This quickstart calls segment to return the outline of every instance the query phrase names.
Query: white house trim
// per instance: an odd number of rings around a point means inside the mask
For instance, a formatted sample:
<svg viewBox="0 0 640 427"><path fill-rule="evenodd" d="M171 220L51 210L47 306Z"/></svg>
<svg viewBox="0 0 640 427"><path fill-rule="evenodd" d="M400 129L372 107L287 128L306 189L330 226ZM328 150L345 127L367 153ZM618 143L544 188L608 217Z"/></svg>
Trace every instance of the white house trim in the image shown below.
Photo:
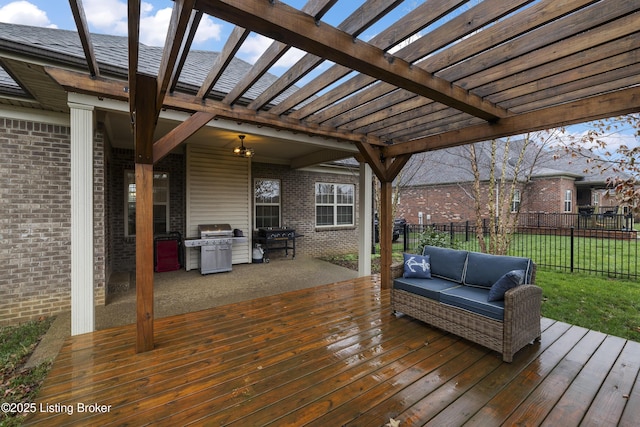
<svg viewBox="0 0 640 427"><path fill-rule="evenodd" d="M360 277L371 275L371 253L372 231L372 189L373 175L371 167L366 163L360 163L359 184L359 221L358 228L359 232L358 265L358 273Z"/></svg>
<svg viewBox="0 0 640 427"><path fill-rule="evenodd" d="M95 327L94 280L93 195L93 160L94 106L70 103L71 175L71 334L76 335L94 331Z"/></svg>

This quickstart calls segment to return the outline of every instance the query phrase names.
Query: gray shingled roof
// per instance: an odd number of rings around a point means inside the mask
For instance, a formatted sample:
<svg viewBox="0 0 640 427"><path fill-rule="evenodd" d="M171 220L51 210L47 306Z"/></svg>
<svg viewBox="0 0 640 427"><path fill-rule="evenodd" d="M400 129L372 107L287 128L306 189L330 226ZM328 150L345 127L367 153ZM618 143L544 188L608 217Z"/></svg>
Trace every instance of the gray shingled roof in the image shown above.
<svg viewBox="0 0 640 427"><path fill-rule="evenodd" d="M460 146L447 149L415 154L403 172L403 185L414 186L472 182L474 178L469 161L469 146ZM552 151L547 149L542 152L537 160L533 161L537 151L534 146L527 151L525 161L521 169L523 171L534 165L532 177L569 176L584 184L601 184L605 182L606 176L593 169L593 164L587 163L587 158L598 158L590 152L588 156L573 156L560 149ZM481 180L489 180L491 156L490 142L474 143L479 160ZM518 157L523 141L514 141L510 143L511 154L507 157L515 161ZM514 169L512 165L507 164L505 174L510 180L513 175ZM496 168L496 176L500 176L502 172L502 165L500 161ZM503 159L503 144L499 144L498 159Z"/></svg>
<svg viewBox="0 0 640 427"><path fill-rule="evenodd" d="M52 62L82 67L87 67L78 32L74 31L0 23L0 49L30 54ZM91 37L96 57L102 73L126 77L128 66L128 42L127 37L91 33ZM200 86L211 68L218 52L191 50L179 79L179 86L185 89L196 91ZM213 88L213 92L219 95L228 93L235 85L250 69L251 65L234 57L230 65ZM156 75L162 56L162 48L140 44L139 67L141 72ZM278 78L271 74L265 74L244 96L252 100ZM0 70L0 86L18 87L4 70ZM285 93L284 98L297 89L293 86ZM278 103L281 98L276 98L273 102Z"/></svg>

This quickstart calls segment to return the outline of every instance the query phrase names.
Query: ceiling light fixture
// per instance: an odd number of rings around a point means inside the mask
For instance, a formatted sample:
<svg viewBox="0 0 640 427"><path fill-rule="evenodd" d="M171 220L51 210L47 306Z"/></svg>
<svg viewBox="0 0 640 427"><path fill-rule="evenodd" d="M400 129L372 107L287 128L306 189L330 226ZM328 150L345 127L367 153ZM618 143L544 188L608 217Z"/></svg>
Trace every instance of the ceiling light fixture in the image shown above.
<svg viewBox="0 0 640 427"><path fill-rule="evenodd" d="M233 151L234 154L240 157L244 157L248 158L252 157L255 153L253 149L245 147L244 144L245 135L238 135L239 138L241 142L241 146L236 146Z"/></svg>

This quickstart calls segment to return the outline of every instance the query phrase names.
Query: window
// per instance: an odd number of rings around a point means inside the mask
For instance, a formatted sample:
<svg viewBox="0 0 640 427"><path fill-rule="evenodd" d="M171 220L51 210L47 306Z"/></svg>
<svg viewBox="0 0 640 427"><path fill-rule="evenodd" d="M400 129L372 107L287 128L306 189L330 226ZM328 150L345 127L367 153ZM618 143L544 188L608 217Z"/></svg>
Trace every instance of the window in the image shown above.
<svg viewBox="0 0 640 427"><path fill-rule="evenodd" d="M511 211L512 213L516 213L519 211L520 207L521 199L521 195L520 190L516 189L515 188L513 195L513 197L511 207Z"/></svg>
<svg viewBox="0 0 640 427"><path fill-rule="evenodd" d="M565 192L564 205L564 212L571 212L572 210L572 190L566 190Z"/></svg>
<svg viewBox="0 0 640 427"><path fill-rule="evenodd" d="M280 227L280 215L281 209L280 204L281 198L280 181L269 179L254 179L254 197L255 213L254 218L255 224L255 228Z"/></svg>
<svg viewBox="0 0 640 427"><path fill-rule="evenodd" d="M316 226L339 226L354 225L354 202L355 186L351 184L342 184L316 183L315 189L316 201Z"/></svg>
<svg viewBox="0 0 640 427"><path fill-rule="evenodd" d="M165 233L169 231L169 174L164 172L154 172L153 187L153 226L154 234ZM125 171L125 183L126 187L125 192L125 236L135 236L136 228L136 196L135 171Z"/></svg>

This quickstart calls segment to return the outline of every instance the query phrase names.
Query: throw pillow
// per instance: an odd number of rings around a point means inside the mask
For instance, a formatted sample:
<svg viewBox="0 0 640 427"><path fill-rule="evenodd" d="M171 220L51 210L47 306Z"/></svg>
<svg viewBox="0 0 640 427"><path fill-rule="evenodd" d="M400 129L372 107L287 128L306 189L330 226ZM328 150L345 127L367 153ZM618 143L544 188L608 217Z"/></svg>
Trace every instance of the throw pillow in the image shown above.
<svg viewBox="0 0 640 427"><path fill-rule="evenodd" d="M519 285L523 284L525 274L524 270L512 270L505 274L501 277L494 283L490 289L488 297L488 301L494 301L503 300L506 291L510 289Z"/></svg>
<svg viewBox="0 0 640 427"><path fill-rule="evenodd" d="M403 253L404 261L404 272L403 277L408 278L422 278L431 279L431 273L430 258L428 255L424 256L420 255Z"/></svg>

